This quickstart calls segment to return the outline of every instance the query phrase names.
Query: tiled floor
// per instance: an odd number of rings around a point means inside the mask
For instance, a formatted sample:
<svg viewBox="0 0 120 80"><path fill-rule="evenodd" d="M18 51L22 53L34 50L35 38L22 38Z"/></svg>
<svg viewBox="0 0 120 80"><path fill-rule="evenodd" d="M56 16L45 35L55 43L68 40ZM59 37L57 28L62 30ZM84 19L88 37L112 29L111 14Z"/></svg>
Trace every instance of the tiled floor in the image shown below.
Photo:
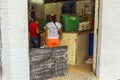
<svg viewBox="0 0 120 80"><path fill-rule="evenodd" d="M73 66L69 65L68 67L68 71L66 76L54 78L52 79L48 79L51 80L98 80L91 71L92 69L92 65L84 63L79 66Z"/></svg>
<svg viewBox="0 0 120 80"><path fill-rule="evenodd" d="M69 65L68 67L68 71L66 76L54 78L52 79L48 79L51 80L98 80L92 73L91 71L92 67L92 65L84 63L85 64L83 64L79 66L73 66ZM1 67L0 69L0 80L1 80Z"/></svg>
<svg viewBox="0 0 120 80"><path fill-rule="evenodd" d="M92 65L84 63L79 66L75 66L69 65L68 68L68 73L74 73L87 72L91 72L92 68Z"/></svg>

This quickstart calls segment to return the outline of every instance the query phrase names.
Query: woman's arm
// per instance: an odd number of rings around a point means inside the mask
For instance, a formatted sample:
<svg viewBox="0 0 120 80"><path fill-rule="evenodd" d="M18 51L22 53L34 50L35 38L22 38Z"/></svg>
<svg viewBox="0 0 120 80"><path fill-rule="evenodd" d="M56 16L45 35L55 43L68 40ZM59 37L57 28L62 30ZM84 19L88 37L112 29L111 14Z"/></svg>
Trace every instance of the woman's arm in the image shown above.
<svg viewBox="0 0 120 80"><path fill-rule="evenodd" d="M37 34L41 34L40 33L39 27L37 22L35 22L36 29L35 27L35 29Z"/></svg>
<svg viewBox="0 0 120 80"><path fill-rule="evenodd" d="M45 30L45 43L47 41L48 31L48 27L46 27Z"/></svg>
<svg viewBox="0 0 120 80"><path fill-rule="evenodd" d="M62 28L60 28L59 31L59 35L63 34L62 33Z"/></svg>
<svg viewBox="0 0 120 80"><path fill-rule="evenodd" d="M36 33L39 34L40 34L40 32L38 28L36 28Z"/></svg>

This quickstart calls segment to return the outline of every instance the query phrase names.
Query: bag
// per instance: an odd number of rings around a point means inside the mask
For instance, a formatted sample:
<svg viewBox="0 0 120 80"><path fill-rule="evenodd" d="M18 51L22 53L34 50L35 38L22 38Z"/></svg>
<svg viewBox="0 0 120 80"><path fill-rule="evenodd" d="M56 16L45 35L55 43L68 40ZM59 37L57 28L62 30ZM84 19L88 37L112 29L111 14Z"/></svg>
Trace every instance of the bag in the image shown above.
<svg viewBox="0 0 120 80"><path fill-rule="evenodd" d="M62 30L60 28L59 30L57 26L56 25L57 24L54 24L56 27L57 28L59 36L59 39L62 39Z"/></svg>
<svg viewBox="0 0 120 80"><path fill-rule="evenodd" d="M58 31L58 34L61 35L62 34L62 30L60 28L59 30L55 23L54 24L56 27Z"/></svg>

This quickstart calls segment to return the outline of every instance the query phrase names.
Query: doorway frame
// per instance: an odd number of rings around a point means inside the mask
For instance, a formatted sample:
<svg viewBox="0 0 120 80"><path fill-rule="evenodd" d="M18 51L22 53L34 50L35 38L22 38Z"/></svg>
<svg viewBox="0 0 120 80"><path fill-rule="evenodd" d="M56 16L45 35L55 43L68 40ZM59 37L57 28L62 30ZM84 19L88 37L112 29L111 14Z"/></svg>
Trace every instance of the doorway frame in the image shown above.
<svg viewBox="0 0 120 80"><path fill-rule="evenodd" d="M100 67L99 69L100 63L100 56L99 54L100 50L99 52L101 38L100 36L101 34L101 30L100 26L102 23L101 22L101 18L99 17L100 15L101 13L102 15L101 11L102 7L101 9L101 0L95 0L95 15L94 22L95 20L94 25L94 44L93 57L93 61L92 72L96 75L94 76L99 77L99 73L100 69L99 71Z"/></svg>

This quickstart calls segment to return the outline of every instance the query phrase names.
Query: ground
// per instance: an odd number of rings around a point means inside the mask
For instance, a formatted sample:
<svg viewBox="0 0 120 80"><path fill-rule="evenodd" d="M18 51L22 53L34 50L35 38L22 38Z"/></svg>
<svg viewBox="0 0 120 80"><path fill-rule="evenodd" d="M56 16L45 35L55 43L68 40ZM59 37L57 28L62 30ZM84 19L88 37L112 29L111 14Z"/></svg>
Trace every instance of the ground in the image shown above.
<svg viewBox="0 0 120 80"><path fill-rule="evenodd" d="M83 63L82 65L78 66L73 66L69 65L68 67L68 71L66 75L67 76L60 77L49 79L50 80L98 80L96 76L92 73L92 65L90 64Z"/></svg>

